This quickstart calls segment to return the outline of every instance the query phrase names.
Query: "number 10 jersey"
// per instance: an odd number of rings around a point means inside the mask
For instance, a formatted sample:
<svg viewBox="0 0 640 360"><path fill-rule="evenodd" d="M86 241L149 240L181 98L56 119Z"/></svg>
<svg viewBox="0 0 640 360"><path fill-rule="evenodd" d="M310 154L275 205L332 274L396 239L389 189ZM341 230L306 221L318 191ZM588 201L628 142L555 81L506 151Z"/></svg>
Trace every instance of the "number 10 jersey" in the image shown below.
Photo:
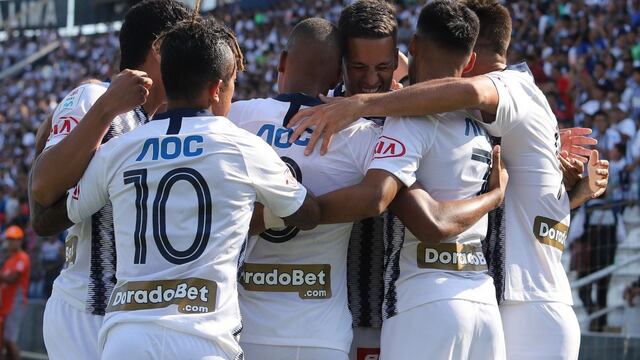
<svg viewBox="0 0 640 360"><path fill-rule="evenodd" d="M236 349L233 336L240 330L240 318L237 300L237 273L255 201L261 201L278 216L287 217L299 209L307 193L271 148L255 136L238 128L223 117L214 117L209 112L181 109L157 115L155 120L102 146L97 152L74 192L67 200L69 218L76 223L92 214L108 200L112 202L118 263L116 271L117 283L111 296L99 342L103 346L108 329L120 322L149 322L186 333L215 340L223 349Z"/></svg>

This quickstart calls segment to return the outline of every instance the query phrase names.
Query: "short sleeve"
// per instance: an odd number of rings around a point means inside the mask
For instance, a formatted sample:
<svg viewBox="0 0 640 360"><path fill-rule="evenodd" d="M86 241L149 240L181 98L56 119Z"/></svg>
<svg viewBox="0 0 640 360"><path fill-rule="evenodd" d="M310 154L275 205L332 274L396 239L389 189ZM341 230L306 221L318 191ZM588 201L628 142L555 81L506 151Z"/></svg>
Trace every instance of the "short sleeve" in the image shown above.
<svg viewBox="0 0 640 360"><path fill-rule="evenodd" d="M245 105L245 101L237 101L233 103L232 103L228 114L226 117L233 123L237 126L241 126L241 122L244 111Z"/></svg>
<svg viewBox="0 0 640 360"><path fill-rule="evenodd" d="M405 186L410 187L416 180L416 172L423 156L429 149L433 141L437 129L438 121L427 118L420 119L412 118L388 118L385 123L382 133L375 146L373 159L368 169L379 169L387 171L399 179Z"/></svg>
<svg viewBox="0 0 640 360"><path fill-rule="evenodd" d="M51 126L51 132L46 142L45 149L48 149L58 143L74 129L83 118L99 97L103 95L106 90L105 84L86 84L76 88L65 97L58 106L53 114Z"/></svg>
<svg viewBox="0 0 640 360"><path fill-rule="evenodd" d="M499 96L497 111L494 122L483 124L485 129L493 136L497 137L501 137L517 124L520 114L527 113L525 108L529 102L525 98L518 102L517 99L522 92L519 88L512 86L505 72L493 72L485 75L492 81L496 88Z"/></svg>
<svg viewBox="0 0 640 360"><path fill-rule="evenodd" d="M108 202L109 198L107 184L107 176L106 172L108 164L106 156L108 149L103 146L97 150L88 167L79 182L74 189L70 190L71 192L67 198L67 210L68 218L74 223L78 223L89 217L98 211Z"/></svg>
<svg viewBox="0 0 640 360"><path fill-rule="evenodd" d="M256 191L258 200L273 212L276 216L285 217L295 213L302 205L306 197L307 191L296 179L292 174L288 167L278 156L274 150L259 138L254 135L247 135L256 138L252 142L244 144L238 144L246 166L248 175Z"/></svg>
<svg viewBox="0 0 640 360"><path fill-rule="evenodd" d="M356 127L350 135L347 144L351 152L353 163L357 165L358 171L364 176L373 158L373 154L374 150L382 131L381 127L371 122L368 124L364 124L361 126Z"/></svg>

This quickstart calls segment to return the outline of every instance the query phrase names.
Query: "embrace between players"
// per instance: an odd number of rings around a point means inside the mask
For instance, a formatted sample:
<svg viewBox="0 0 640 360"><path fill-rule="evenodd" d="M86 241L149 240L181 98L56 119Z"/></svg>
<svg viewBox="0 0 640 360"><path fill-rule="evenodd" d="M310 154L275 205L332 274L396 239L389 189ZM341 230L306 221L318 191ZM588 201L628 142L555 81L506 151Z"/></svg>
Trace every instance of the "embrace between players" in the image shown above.
<svg viewBox="0 0 640 360"><path fill-rule="evenodd" d="M60 103L51 120L50 131L39 131L38 155L29 181L34 229L43 234L69 229L66 267L57 280L45 311L44 336L50 359L369 359L380 351L380 359L577 359L580 337L567 278L560 261L569 225L569 210L606 190L609 164L579 145L589 143L581 129L561 133L545 97L536 86L526 64L505 65L512 24L507 10L494 0L433 1L422 9L411 45L410 86L400 89L393 72L399 68L394 7L381 0L358 0L343 10L338 28L319 17L303 20L294 27L279 60L278 97L232 102L236 72L243 70L244 59L232 31L212 19L201 19L173 0L146 0L128 11L120 34L121 70L111 83L89 82L76 88ZM588 154L588 177L580 178L583 168L579 158ZM312 151L320 135L325 136L321 151ZM318 97L332 92L324 106Z"/></svg>

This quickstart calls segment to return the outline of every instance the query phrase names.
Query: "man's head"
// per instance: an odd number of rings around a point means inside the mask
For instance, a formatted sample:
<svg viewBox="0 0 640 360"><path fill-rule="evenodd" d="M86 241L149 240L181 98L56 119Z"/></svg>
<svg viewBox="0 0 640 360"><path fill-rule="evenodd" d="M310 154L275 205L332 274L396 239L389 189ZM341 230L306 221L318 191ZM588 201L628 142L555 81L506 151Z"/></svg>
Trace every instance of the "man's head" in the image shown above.
<svg viewBox="0 0 640 360"><path fill-rule="evenodd" d="M389 92L393 78L393 73L397 66L398 51L397 46L397 32L398 26L393 5L383 0L359 0L343 9L339 21L339 28L345 48L343 60L343 71L347 95L376 92Z"/></svg>
<svg viewBox="0 0 640 360"><path fill-rule="evenodd" d="M218 23L213 19L198 19L183 21L161 36L160 54L162 59L161 66L162 76L170 108L174 104L179 103L183 106L210 108L215 115L226 115L229 111L234 89L236 71L243 70L243 57L234 35L226 26Z"/></svg>
<svg viewBox="0 0 640 360"><path fill-rule="evenodd" d="M138 69L147 61L149 56L152 55L152 45L159 35L177 23L192 16L188 8L183 4L175 0L146 0L134 6L127 11L119 36L121 57L120 62L120 70L129 69Z"/></svg>
<svg viewBox="0 0 640 360"><path fill-rule="evenodd" d="M341 53L340 37L337 28L329 22L320 18L310 18L300 22L294 27L289 36L286 48L281 54L278 70L278 80L279 92L304 92L311 96L316 96L320 93L324 94L339 82Z"/></svg>
<svg viewBox="0 0 640 360"><path fill-rule="evenodd" d="M459 2L448 0L437 0L426 5L421 11L417 26L417 30L410 44L410 51L413 57L409 67L410 79L412 84L432 79L450 76L458 77L473 68L475 57L473 49L479 30L479 21L476 15L468 8Z"/></svg>
<svg viewBox="0 0 640 360"><path fill-rule="evenodd" d="M24 238L24 233L22 229L17 225L13 225L8 227L5 231L5 237L7 240L7 244L9 252L14 252L20 249L22 242Z"/></svg>
<svg viewBox="0 0 640 360"><path fill-rule="evenodd" d="M480 29L477 41L474 50L477 54L478 62L477 70L473 73L470 75L481 75L478 70L483 71L489 66L495 64L482 64L485 62L494 61L497 57L502 63L506 64L507 52L509 46L512 30L512 21L508 9L504 6L500 4L498 0L467 0L463 3L476 14L480 22Z"/></svg>

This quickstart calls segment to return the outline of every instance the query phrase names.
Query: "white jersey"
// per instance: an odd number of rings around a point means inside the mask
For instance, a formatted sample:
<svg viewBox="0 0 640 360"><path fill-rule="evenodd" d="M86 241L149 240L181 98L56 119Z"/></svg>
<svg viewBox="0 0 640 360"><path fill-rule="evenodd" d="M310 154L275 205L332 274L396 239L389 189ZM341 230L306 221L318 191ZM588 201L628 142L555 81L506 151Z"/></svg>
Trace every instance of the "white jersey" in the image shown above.
<svg viewBox="0 0 640 360"><path fill-rule="evenodd" d="M493 72L486 75L495 83L499 96L499 103L495 121L484 126L491 135L502 138L502 156L509 172L509 183L505 194L506 231L505 238L504 299L514 301L557 301L572 305L570 286L561 259L570 223L570 210L569 199L562 182L562 175L557 157L560 145L557 121L544 95L535 84L533 77L524 63L506 70Z"/></svg>
<svg viewBox="0 0 640 360"><path fill-rule="evenodd" d="M322 225L311 231L299 231L294 228L271 230L250 239L243 272L241 276L240 304L243 317L242 343L330 348L349 352L352 336L352 321L347 302L346 267L347 250L352 223ZM310 156L304 156L304 150L312 132L308 132L293 144L289 144L288 139L293 130L284 128L288 121L302 107L320 104L319 100L300 94L283 94L273 99L257 99L233 103L229 118L237 125L259 136L270 145L290 167L298 179L316 196L359 183L364 176L380 131L379 127L367 120L361 120L336 135L332 151L322 157L316 152Z"/></svg>
<svg viewBox="0 0 640 360"><path fill-rule="evenodd" d="M113 244L113 221L110 203L85 220L70 227L65 243L66 247L66 265L54 282L53 291L60 295L71 305L80 310L86 311L94 315L104 315L108 298L115 283L115 248ZM83 118L96 101L108 89L109 83L83 84L70 92L60 103L53 114L51 132L44 148L47 149L57 144L72 131ZM116 116L102 142L106 142L113 137L125 133L146 122L148 118L141 107L133 111Z"/></svg>
<svg viewBox="0 0 640 360"><path fill-rule="evenodd" d="M473 115L463 110L420 118L388 118L369 169L382 169L391 173L409 188L416 181L420 182L435 200L453 200L471 198L482 192L489 175L491 159L491 146L486 135L477 123ZM485 215L481 220L460 235L446 239L438 244L424 244L408 232L404 239L392 239L393 244L388 244L385 280L385 301L382 314L387 318L422 304L444 299L461 299L496 305L495 290L492 280L487 273L487 267L480 243L487 233L487 219Z"/></svg>
<svg viewBox="0 0 640 360"><path fill-rule="evenodd" d="M96 153L73 194L67 201L69 218L74 222L81 221L101 207L110 199L113 205L117 258L117 283L110 298L99 342L104 345L105 335L114 324L125 322L147 322L220 342L231 333L238 334L241 325L237 297L237 275L240 255L244 245L255 201L263 202L279 217L289 216L300 208L306 196L306 189L299 184L273 150L258 138L235 126L224 117L214 117L207 111L177 109L157 116L155 120L102 146ZM221 344L228 349L235 349L237 344Z"/></svg>

